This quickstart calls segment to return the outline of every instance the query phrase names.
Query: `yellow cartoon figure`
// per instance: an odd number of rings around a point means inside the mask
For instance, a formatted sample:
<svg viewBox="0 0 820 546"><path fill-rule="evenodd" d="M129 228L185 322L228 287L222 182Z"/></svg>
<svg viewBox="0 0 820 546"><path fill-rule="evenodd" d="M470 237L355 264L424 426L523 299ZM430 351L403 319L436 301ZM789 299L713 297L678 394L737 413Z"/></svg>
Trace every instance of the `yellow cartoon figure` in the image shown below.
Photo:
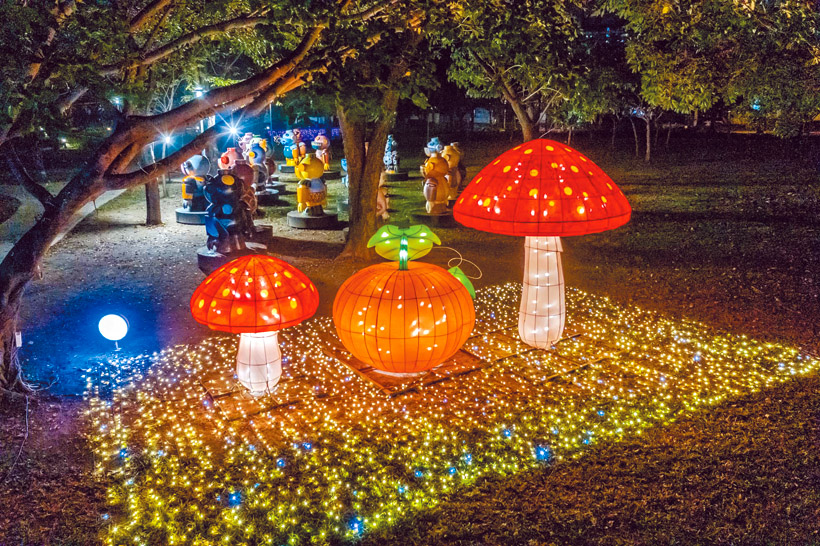
<svg viewBox="0 0 820 546"><path fill-rule="evenodd" d="M295 168L295 173L300 180L297 190L297 208L300 213L304 212L307 216L323 216L324 212L323 207L327 205L327 188L321 177L324 173L324 163L314 155L306 155Z"/></svg>
<svg viewBox="0 0 820 546"><path fill-rule="evenodd" d="M461 160L461 153L453 145L445 145L441 155L447 161L449 168L446 178L449 187L448 194L449 201L457 199L459 192L459 187L462 181L459 165Z"/></svg>

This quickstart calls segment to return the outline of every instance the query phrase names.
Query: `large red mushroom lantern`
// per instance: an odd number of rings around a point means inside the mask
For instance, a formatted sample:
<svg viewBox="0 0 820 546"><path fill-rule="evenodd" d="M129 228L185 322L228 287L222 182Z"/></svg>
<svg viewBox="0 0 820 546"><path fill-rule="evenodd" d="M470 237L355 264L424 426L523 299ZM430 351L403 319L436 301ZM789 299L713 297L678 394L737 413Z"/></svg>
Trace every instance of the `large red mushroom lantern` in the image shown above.
<svg viewBox="0 0 820 546"><path fill-rule="evenodd" d="M192 314L195 320L215 330L240 334L236 371L238 380L256 396L273 389L281 377L281 353L278 342L278 331L297 324L311 317L317 311L319 298L317 289L306 275L288 263L273 257L261 255L249 255L232 260L209 275L194 292L190 304Z"/></svg>
<svg viewBox="0 0 820 546"><path fill-rule="evenodd" d="M537 348L548 348L562 336L565 320L564 286L560 255L562 251L560 237L590 234L617 228L630 220L631 208L623 193L603 170L578 151L555 141L536 138L505 152L480 171L460 195L453 209L455 220L466 226L493 233L525 237L525 267L519 321L519 334L524 342Z"/></svg>

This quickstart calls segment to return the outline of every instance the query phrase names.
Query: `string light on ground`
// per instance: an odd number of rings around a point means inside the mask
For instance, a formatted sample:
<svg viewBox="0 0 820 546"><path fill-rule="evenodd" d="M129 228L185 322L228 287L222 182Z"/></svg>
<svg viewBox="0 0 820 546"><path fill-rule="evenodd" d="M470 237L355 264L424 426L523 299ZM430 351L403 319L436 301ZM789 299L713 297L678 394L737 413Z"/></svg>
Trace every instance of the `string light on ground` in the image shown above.
<svg viewBox="0 0 820 546"><path fill-rule="evenodd" d="M441 497L488 475L504 476L574 457L590 445L614 441L708 406L818 370L820 361L795 348L717 332L700 324L614 304L606 298L570 289L567 293L568 319L566 337L555 350L532 349L516 338L521 284L509 284L478 291L476 302L476 328L463 348L492 365L454 379L419 388L402 396L388 397L323 351L335 334L330 318L315 319L283 332L283 378L273 394L258 398L242 395L232 370L236 339L214 336L197 345L173 347L156 354L110 360L101 373L88 377L88 438L96 455L98 476L109 484L105 542L140 544L300 544L315 538L353 539L435 505Z"/></svg>

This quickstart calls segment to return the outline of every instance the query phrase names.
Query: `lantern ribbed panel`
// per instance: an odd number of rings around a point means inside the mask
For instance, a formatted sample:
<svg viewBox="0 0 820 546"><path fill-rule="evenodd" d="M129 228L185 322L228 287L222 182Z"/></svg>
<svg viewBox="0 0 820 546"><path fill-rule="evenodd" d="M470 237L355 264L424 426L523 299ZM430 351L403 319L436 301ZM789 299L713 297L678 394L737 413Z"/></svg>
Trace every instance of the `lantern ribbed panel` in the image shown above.
<svg viewBox="0 0 820 546"><path fill-rule="evenodd" d="M525 265L519 319L519 334L522 340L530 346L547 349L562 336L565 322L565 305L564 282L561 264L562 245L559 237L526 237L525 242Z"/></svg>
<svg viewBox="0 0 820 546"><path fill-rule="evenodd" d="M236 358L237 362L236 372L239 382L255 395L261 394L267 391L272 391L279 381L282 371L281 353L278 343L278 332L267 332L258 334L241 334Z"/></svg>
<svg viewBox="0 0 820 546"><path fill-rule="evenodd" d="M195 320L217 330L233 333L259 333L279 330L299 323L313 315L318 307L319 298L318 291L306 275L286 262L270 256L250 255L238 258L220 267L205 279L195 291L191 300L191 311Z"/></svg>
<svg viewBox="0 0 820 546"><path fill-rule="evenodd" d="M578 151L552 140L538 139L524 143L504 153L479 172L460 195L453 209L455 220L468 227L493 233L521 236L569 236L600 232L621 226L630 219L631 208L622 192L604 171Z"/></svg>
<svg viewBox="0 0 820 546"><path fill-rule="evenodd" d="M438 266L421 262L409 262L407 270L399 270L396 262L389 262L368 267L351 276L339 289L333 307L333 318L338 335L347 350L360 360L382 371L401 374L412 374L431 369L451 357L465 343L475 324L475 312L473 302L466 288L451 274Z"/></svg>

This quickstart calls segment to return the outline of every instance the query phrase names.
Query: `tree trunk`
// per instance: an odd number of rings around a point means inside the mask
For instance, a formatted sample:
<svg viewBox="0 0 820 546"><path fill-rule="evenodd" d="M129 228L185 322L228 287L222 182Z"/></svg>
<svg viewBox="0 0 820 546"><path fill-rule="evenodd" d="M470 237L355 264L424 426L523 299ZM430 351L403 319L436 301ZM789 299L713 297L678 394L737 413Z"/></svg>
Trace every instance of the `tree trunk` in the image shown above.
<svg viewBox="0 0 820 546"><path fill-rule="evenodd" d="M535 124L530 117L529 114L523 104L514 97L510 97L508 100L521 127L523 139L526 142L535 139Z"/></svg>
<svg viewBox="0 0 820 546"><path fill-rule="evenodd" d="M667 150L669 149L670 141L672 130L672 126L671 122L670 122L667 127L667 131L665 143L665 147Z"/></svg>
<svg viewBox="0 0 820 546"><path fill-rule="evenodd" d="M616 135L618 124L618 119L614 117L613 118L613 124L610 143L610 147L613 152L615 149L616 139Z"/></svg>
<svg viewBox="0 0 820 546"><path fill-rule="evenodd" d="M570 126L568 130L567 141L567 145L570 146L571 146L572 142L573 128L571 127Z"/></svg>
<svg viewBox="0 0 820 546"><path fill-rule="evenodd" d="M652 144L651 135L652 137L651 128L652 122L647 116L644 120L646 124L646 145L644 161L649 162L651 158L651 148Z"/></svg>
<svg viewBox="0 0 820 546"><path fill-rule="evenodd" d="M366 121L353 119L343 105L339 104L337 110L345 155L348 166L349 218L349 232L342 256L349 256L355 259L368 260L373 259L373 251L366 246L370 238L376 230L376 209L378 189L383 163L383 151L387 140L387 136L393 124L399 94L392 89L387 91L383 100L384 112L368 140L366 132ZM393 110L387 110L391 105Z"/></svg>
<svg viewBox="0 0 820 546"><path fill-rule="evenodd" d="M162 225L159 180L155 179L145 184L146 208L146 225Z"/></svg>
<svg viewBox="0 0 820 546"><path fill-rule="evenodd" d="M636 158L640 157L639 142L637 130L634 119L630 117L630 122L632 127L634 139L635 147L635 156Z"/></svg>
<svg viewBox="0 0 820 546"><path fill-rule="evenodd" d="M693 116L693 121L692 125L693 129L698 127L699 117L699 110L695 110Z"/></svg>

